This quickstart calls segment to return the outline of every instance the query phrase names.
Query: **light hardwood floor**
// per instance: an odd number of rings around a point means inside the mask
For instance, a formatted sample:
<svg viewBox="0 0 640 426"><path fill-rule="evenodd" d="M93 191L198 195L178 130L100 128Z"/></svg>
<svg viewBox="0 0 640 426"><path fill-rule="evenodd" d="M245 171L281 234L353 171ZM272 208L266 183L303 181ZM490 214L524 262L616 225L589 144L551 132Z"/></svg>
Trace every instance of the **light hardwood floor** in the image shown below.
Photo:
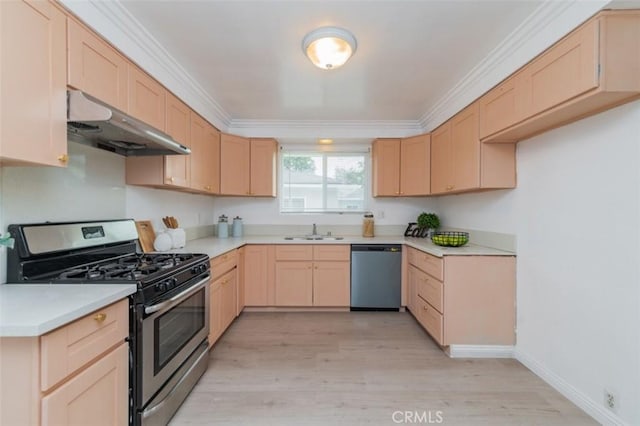
<svg viewBox="0 0 640 426"><path fill-rule="evenodd" d="M208 370L172 420L171 425L393 425L404 418L404 411L412 412L414 424L441 421L446 425L582 425L597 423L518 362L510 359L449 359L437 346L408 313L368 312L347 313L243 313L213 348Z"/></svg>

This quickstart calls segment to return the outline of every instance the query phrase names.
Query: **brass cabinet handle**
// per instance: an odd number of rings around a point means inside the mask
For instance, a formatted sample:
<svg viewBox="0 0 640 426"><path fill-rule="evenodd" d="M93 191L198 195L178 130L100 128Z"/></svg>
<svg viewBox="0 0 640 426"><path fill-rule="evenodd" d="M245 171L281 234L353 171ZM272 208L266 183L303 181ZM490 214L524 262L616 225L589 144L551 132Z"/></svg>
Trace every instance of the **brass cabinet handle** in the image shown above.
<svg viewBox="0 0 640 426"><path fill-rule="evenodd" d="M100 323L106 320L107 316L107 314L103 313L99 313L94 316L94 320Z"/></svg>
<svg viewBox="0 0 640 426"><path fill-rule="evenodd" d="M170 183L174 183L174 177L169 177L168 180Z"/></svg>
<svg viewBox="0 0 640 426"><path fill-rule="evenodd" d="M205 188L205 190L211 190L211 186L210 185L206 185Z"/></svg>
<svg viewBox="0 0 640 426"><path fill-rule="evenodd" d="M453 185L449 185L445 188L448 190L452 190L453 189Z"/></svg>
<svg viewBox="0 0 640 426"><path fill-rule="evenodd" d="M221 282L222 285L226 285L229 281L230 280L226 279Z"/></svg>
<svg viewBox="0 0 640 426"><path fill-rule="evenodd" d="M424 305L423 308L423 310L427 311L428 309L426 305Z"/></svg>
<svg viewBox="0 0 640 426"><path fill-rule="evenodd" d="M61 154L63 155L59 155L57 158L58 161L64 164L68 163L69 158L67 154Z"/></svg>

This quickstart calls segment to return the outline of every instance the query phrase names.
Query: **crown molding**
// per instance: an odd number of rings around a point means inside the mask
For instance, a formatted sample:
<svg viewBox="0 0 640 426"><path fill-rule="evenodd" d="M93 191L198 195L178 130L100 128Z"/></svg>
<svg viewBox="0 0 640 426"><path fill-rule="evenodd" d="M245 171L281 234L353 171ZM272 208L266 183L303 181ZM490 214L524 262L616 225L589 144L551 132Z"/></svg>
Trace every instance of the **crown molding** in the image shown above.
<svg viewBox="0 0 640 426"><path fill-rule="evenodd" d="M388 137L405 137L419 134L423 132L422 125L416 120L269 120L247 119L233 119L229 126L229 132L245 136L264 137L287 138L329 137L334 138L365 138Z"/></svg>
<svg viewBox="0 0 640 426"><path fill-rule="evenodd" d="M587 2L576 0L565 1L547 1L542 4L495 48L440 99L422 115L419 121L424 130L432 130L496 85L594 14L611 2L607 0L595 0Z"/></svg>
<svg viewBox="0 0 640 426"><path fill-rule="evenodd" d="M62 4L110 42L122 52L184 101L193 109L223 131L227 129L231 120L231 116L179 63L143 26L119 1L89 0L80 1L68 0L60 0Z"/></svg>

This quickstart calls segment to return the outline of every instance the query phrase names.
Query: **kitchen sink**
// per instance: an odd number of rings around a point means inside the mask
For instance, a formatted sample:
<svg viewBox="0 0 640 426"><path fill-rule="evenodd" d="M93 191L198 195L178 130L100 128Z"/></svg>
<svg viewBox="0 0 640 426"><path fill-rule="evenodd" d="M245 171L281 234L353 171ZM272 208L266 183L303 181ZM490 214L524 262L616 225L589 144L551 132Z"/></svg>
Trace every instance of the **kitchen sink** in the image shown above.
<svg viewBox="0 0 640 426"><path fill-rule="evenodd" d="M304 236L287 236L283 238L286 240L308 240L306 241L315 240L319 241L326 240L342 240L345 238L341 236L319 235L306 235Z"/></svg>

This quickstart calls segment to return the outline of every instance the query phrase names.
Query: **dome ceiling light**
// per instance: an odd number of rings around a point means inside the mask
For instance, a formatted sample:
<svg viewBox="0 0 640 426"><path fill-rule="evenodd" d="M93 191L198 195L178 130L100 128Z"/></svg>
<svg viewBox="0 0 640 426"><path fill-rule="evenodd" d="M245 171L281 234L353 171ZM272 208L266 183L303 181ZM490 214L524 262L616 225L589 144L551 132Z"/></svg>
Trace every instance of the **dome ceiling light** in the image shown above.
<svg viewBox="0 0 640 426"><path fill-rule="evenodd" d="M348 31L344 29L336 27L321 27L307 34L303 40L302 47L303 51L313 64L319 68L329 70L337 68L341 66L355 53L357 45L355 37Z"/></svg>

